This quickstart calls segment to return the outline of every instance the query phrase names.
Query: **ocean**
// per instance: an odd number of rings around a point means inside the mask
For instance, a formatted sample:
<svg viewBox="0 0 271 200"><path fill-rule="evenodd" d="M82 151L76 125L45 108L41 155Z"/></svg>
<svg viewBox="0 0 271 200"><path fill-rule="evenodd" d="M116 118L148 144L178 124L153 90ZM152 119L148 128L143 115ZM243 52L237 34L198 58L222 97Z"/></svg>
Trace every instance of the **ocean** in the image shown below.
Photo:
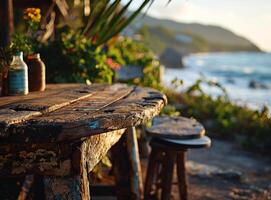
<svg viewBox="0 0 271 200"><path fill-rule="evenodd" d="M190 85L194 83L197 79L202 78L220 83L226 89L231 100L239 105L245 105L255 109L260 109L265 105L271 108L271 53L259 53L241 52L239 53L218 53L198 54L194 54L184 57L183 60L185 67L184 69L170 68L166 68L165 71L164 81L167 86L171 86L171 80L175 78L181 79L184 81L184 85L178 90L185 90ZM214 97L222 93L220 91L205 84L203 86L203 90Z"/></svg>

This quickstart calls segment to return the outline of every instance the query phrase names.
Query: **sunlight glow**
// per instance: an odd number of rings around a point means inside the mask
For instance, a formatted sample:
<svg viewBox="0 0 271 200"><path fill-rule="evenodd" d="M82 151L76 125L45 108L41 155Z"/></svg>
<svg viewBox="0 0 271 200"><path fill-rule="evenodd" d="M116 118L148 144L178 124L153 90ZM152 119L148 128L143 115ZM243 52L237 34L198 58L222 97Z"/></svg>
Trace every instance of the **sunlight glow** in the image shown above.
<svg viewBox="0 0 271 200"><path fill-rule="evenodd" d="M229 29L238 34L247 38L259 46L262 50L271 51L271 0L220 0L221 1L213 0L172 0L170 4L166 6L165 0L156 0L148 12L149 15L160 18L167 18L182 22L193 23L197 23L217 25ZM133 6L136 7L140 1L136 1Z"/></svg>

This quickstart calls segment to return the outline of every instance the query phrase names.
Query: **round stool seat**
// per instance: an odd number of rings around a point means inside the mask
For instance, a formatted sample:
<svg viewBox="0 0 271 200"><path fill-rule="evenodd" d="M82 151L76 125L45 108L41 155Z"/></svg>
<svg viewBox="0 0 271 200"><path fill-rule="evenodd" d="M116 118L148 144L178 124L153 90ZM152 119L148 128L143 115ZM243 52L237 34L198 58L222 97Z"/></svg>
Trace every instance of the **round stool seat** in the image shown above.
<svg viewBox="0 0 271 200"><path fill-rule="evenodd" d="M152 139L151 144L151 145L160 146L158 147L174 150L182 150L192 148L201 148L210 147L211 145L211 140L209 137L205 136L202 137L197 139L188 139L184 140L176 139L158 138L156 138Z"/></svg>
<svg viewBox="0 0 271 200"><path fill-rule="evenodd" d="M147 134L150 136L157 138L180 139L193 139L200 138L205 135L205 130L203 126L198 122L194 119L190 118L178 117L169 117L165 116L167 117L158 117L154 118L153 122L153 126L150 128L146 129Z"/></svg>

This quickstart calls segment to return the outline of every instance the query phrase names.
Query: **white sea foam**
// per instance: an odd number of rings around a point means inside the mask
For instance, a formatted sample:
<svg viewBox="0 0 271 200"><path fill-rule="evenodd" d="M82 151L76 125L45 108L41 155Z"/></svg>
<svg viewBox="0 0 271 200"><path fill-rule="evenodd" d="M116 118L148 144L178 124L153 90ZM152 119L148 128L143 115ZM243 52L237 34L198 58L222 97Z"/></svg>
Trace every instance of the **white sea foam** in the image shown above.
<svg viewBox="0 0 271 200"><path fill-rule="evenodd" d="M165 75L164 80L165 84L169 86L172 79L177 78L184 80L184 86L179 90L183 90L203 76L210 80L219 82L225 87L231 99L238 104L246 105L255 109L261 109L264 104L271 108L271 54L265 53L249 53L244 52L240 53L220 53L202 54L190 55L183 60L187 68L183 69L171 69L167 68L165 71ZM204 91L214 96L220 94L218 90L205 85L203 85ZM257 83L259 88L253 89L248 86L252 80ZM265 86L269 89L264 89Z"/></svg>

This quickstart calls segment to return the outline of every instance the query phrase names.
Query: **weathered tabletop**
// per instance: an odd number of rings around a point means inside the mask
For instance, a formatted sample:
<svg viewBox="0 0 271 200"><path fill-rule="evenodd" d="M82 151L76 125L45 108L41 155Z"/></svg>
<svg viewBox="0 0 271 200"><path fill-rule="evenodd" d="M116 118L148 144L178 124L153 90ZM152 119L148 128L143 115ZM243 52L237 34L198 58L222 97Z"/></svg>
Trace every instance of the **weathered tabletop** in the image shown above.
<svg viewBox="0 0 271 200"><path fill-rule="evenodd" d="M79 182L81 199L87 199L89 195L87 175L112 146L119 140L126 129L139 125L146 121L151 119L160 112L161 108L166 104L166 97L157 91L152 89L144 88L122 84L107 85L97 84L90 85L68 84L57 84L48 86L45 92L34 92L24 96L18 96L0 97L0 177L6 177L23 175L28 173L39 174L52 177L45 180L45 184L54 185L52 182L56 181L53 177L59 177L70 176L74 174L79 174ZM56 196L52 187L48 193L54 196ZM46 199L51 199L51 195L47 195ZM67 182L75 182L75 178ZM62 179L59 185L64 184ZM112 152L117 152L120 150L116 150Z"/></svg>
<svg viewBox="0 0 271 200"><path fill-rule="evenodd" d="M45 92L33 92L26 96L14 97L0 97L0 143L21 142L48 142L73 140L92 135L138 125L158 114L166 101L166 97L155 90L125 85L125 84L106 85L94 84L89 86L72 84L66 84L64 85L49 85Z"/></svg>

